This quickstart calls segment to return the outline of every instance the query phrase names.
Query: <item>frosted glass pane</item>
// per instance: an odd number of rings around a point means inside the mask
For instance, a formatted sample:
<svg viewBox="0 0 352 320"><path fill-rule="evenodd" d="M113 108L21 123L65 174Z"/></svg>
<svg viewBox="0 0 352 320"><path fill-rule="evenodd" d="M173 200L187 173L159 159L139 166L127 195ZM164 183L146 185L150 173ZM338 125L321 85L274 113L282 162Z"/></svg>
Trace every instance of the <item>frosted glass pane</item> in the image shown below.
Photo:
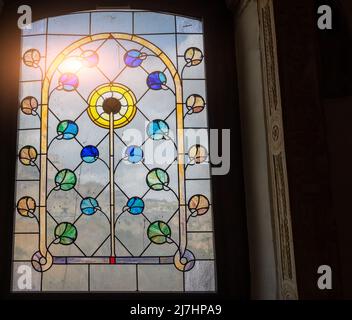
<svg viewBox="0 0 352 320"><path fill-rule="evenodd" d="M158 13L146 12L135 12L135 25L134 29L136 34L159 33L175 33L175 17L171 15L162 14Z"/></svg>
<svg viewBox="0 0 352 320"><path fill-rule="evenodd" d="M177 32L180 33L201 33L203 32L202 23L200 20L191 19L186 17L177 16L176 18L177 28Z"/></svg>
<svg viewBox="0 0 352 320"><path fill-rule="evenodd" d="M189 272L185 274L185 290L188 291L206 292L210 291L214 291L216 287L216 282L214 277L215 271L215 265L214 261L197 261L194 268Z"/></svg>
<svg viewBox="0 0 352 320"><path fill-rule="evenodd" d="M82 13L80 14L74 14L56 17L48 19L48 33L59 34L89 34L89 13Z"/></svg>
<svg viewBox="0 0 352 320"><path fill-rule="evenodd" d="M128 12L99 12L97 13L92 13L92 20L91 31L94 35L94 33L101 33L115 31L128 33L132 33L132 13Z"/></svg>
<svg viewBox="0 0 352 320"><path fill-rule="evenodd" d="M46 33L47 23L47 19L41 19L43 20L35 21L37 22L31 24L30 27L31 28L25 29L23 31L23 35L31 35L44 34Z"/></svg>

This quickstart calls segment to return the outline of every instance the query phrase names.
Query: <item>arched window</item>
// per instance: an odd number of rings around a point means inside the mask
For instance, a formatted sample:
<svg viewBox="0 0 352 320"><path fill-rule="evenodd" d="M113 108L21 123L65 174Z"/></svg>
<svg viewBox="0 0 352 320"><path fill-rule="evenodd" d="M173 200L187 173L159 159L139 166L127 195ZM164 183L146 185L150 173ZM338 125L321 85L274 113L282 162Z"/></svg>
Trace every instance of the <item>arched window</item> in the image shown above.
<svg viewBox="0 0 352 320"><path fill-rule="evenodd" d="M94 10L43 19L33 23L30 29L22 30L22 57L20 81L18 136L18 158L16 178L16 200L13 259L13 291L20 291L18 267L27 268L32 274L32 291L177 291L216 291L216 282L211 181L209 158L206 80L202 21L170 14L133 10Z"/></svg>

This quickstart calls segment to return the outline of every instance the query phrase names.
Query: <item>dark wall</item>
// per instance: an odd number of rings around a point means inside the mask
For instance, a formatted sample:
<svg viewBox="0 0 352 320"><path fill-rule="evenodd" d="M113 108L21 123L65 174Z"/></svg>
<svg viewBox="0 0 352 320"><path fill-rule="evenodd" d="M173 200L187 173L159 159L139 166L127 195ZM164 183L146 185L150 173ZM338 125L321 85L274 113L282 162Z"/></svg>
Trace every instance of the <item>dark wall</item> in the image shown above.
<svg viewBox="0 0 352 320"><path fill-rule="evenodd" d="M352 253L350 249L352 242L352 216L351 191L352 171L350 167L352 162L352 98L352 58L350 27L352 20L352 6L349 0L331 1L318 1L310 0L300 1L276 0L275 7L280 74L289 183L299 295L301 299L323 299L352 298ZM322 4L331 5L333 12L333 30L322 31L317 28L317 7ZM324 263L332 267L333 290L319 290L317 286L317 268Z"/></svg>
<svg viewBox="0 0 352 320"><path fill-rule="evenodd" d="M352 205L351 201L352 185L352 128L351 124L352 118L352 8L352 2L347 0L340 0L334 4L334 18L335 24L332 32L319 32L319 52L322 88L321 93L325 116L329 159L332 202L332 211L336 219L337 233L337 239L339 247L341 280L341 296L352 300L352 252L351 248L352 242Z"/></svg>
<svg viewBox="0 0 352 320"><path fill-rule="evenodd" d="M337 240L339 245L342 297L352 299L352 277L351 273L352 267L352 252L351 248L352 240L352 214L351 205L352 175L351 165L352 163L352 130L351 126L352 112L352 97L344 97L340 98L330 99L324 101L327 127L328 147L330 166L330 173L332 196L332 210L336 218L337 226Z"/></svg>

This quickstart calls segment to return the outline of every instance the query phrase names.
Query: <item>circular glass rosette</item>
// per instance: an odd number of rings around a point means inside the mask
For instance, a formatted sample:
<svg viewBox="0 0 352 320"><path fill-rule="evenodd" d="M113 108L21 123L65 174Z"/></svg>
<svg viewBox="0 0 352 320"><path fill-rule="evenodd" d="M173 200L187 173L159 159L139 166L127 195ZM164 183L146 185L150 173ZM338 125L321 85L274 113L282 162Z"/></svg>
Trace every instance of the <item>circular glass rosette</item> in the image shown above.
<svg viewBox="0 0 352 320"><path fill-rule="evenodd" d="M135 96L129 88L121 84L114 83L112 84L104 84L95 89L90 95L88 100L89 104L87 111L90 118L95 124L103 128L110 128L110 116L113 116L114 122L114 128L121 128L131 122L135 115L137 110Z"/></svg>

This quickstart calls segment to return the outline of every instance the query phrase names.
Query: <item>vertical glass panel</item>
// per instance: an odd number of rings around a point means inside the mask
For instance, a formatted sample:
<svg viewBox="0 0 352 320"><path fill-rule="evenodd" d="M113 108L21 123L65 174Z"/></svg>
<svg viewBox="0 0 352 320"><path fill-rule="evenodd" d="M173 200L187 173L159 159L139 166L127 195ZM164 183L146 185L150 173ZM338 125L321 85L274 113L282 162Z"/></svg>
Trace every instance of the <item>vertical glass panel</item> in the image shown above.
<svg viewBox="0 0 352 320"><path fill-rule="evenodd" d="M33 23L31 31L24 29L22 37L22 53L19 101L18 146L12 287L14 291L147 292L204 292L216 290L215 257L214 246L207 118L207 105L202 26L201 21L167 14L127 10L121 11L110 10L79 13L45 19ZM19 268L30 270L33 274L31 287L18 285Z"/></svg>

